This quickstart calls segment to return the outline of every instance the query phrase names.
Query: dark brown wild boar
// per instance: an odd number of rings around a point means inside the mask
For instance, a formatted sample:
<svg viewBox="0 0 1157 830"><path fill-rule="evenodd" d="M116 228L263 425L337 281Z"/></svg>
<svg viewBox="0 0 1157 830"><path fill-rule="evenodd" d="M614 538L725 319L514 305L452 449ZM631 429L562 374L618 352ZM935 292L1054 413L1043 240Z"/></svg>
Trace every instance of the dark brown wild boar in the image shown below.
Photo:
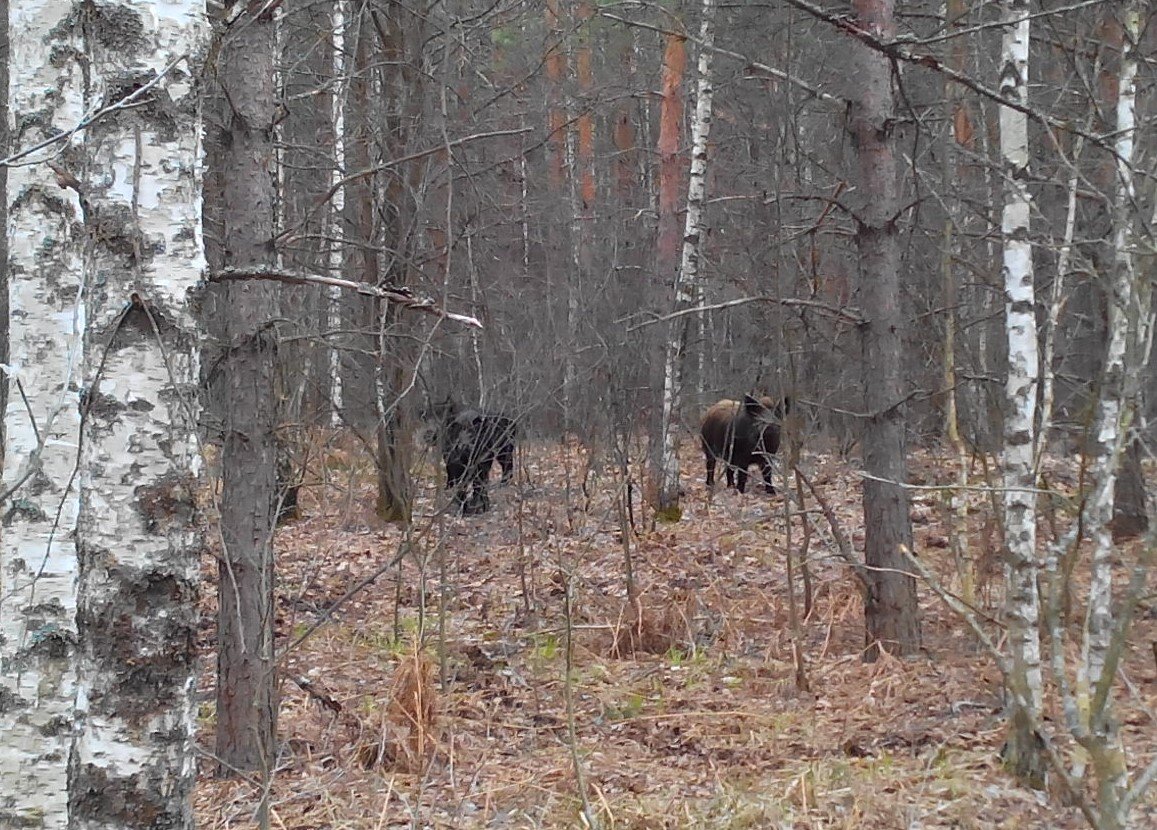
<svg viewBox="0 0 1157 830"><path fill-rule="evenodd" d="M785 398L777 403L767 396L758 399L746 394L742 402L724 399L711 406L703 417L700 433L706 464L706 482L709 487L713 485L717 458L724 464L728 486L736 486L739 492L745 492L749 466L753 463L760 465L767 493L775 493L772 476L771 456L777 453L780 442L781 420L790 409L790 398Z"/></svg>

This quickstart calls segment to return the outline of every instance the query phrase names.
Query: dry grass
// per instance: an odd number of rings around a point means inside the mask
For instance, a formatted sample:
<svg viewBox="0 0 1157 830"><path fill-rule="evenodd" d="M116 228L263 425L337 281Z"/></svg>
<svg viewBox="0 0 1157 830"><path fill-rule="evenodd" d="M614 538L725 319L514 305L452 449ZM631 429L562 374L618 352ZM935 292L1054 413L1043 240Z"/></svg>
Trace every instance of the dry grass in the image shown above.
<svg viewBox="0 0 1157 830"><path fill-rule="evenodd" d="M286 675L306 682L282 687L282 752L271 792L271 825L281 828L557 828L582 826L564 704L567 586L573 593L573 694L578 742L591 805L605 828L1077 828L1084 825L1059 799L1017 789L1000 770L1001 701L999 675L962 626L922 590L925 649L920 658L862 663L862 601L818 511L809 512L815 605L801 632L810 692L796 690L785 572L786 529L783 497L704 491L701 464L689 445L684 461L685 520L632 539L639 589L637 604L627 600L614 477L573 446L525 450L516 486L493 490L495 510L477 517L419 519L407 559L329 615L331 603L393 559L403 540L398 528L374 526L369 461L347 447L303 499L305 518L279 532L278 632L285 643L323 616L329 620L286 658ZM1120 689L1123 734L1135 768L1157 753L1157 682L1150 643L1157 639L1152 605L1139 619L1124 668L1131 685ZM252 785L205 777L196 792L199 823L206 828L250 826L258 794ZM830 456L812 456L805 464L858 547L863 531L855 471ZM941 505L923 493L912 509L919 552L941 574L951 570ZM989 570L981 597L1000 601L987 504L978 498L970 513L970 539ZM915 477L928 483L951 479L933 458L914 457ZM441 498L429 467L419 509L431 515ZM795 517L791 539L799 545L803 518ZM1051 481L1064 484L1067 468L1059 464ZM1146 805L1157 827L1157 799ZM211 747L210 718L201 744ZM211 674L201 684L211 700Z"/></svg>

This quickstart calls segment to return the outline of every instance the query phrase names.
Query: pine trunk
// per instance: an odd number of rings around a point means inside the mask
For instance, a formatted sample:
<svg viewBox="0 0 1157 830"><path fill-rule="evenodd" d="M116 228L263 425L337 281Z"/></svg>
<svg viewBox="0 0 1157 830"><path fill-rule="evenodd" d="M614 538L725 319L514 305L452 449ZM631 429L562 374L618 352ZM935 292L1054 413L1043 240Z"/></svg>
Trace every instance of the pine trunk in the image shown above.
<svg viewBox="0 0 1157 830"><path fill-rule="evenodd" d="M572 355L578 352L578 319L586 286L594 284L595 240L596 220L595 213L596 191L594 125L595 90L592 63L592 39L595 33L590 23L594 12L591 0L579 0L575 10L575 35L574 66L578 85L574 162L570 185L571 189L572 224L571 238L574 266L568 285L568 336L569 370L567 416L573 424L589 422L593 414L588 408L593 401L573 392L578 386L577 374L579 369Z"/></svg>
<svg viewBox="0 0 1157 830"><path fill-rule="evenodd" d="M293 270L317 274L327 273L333 236L329 231L331 206L318 207L319 200L328 193L337 164L334 149L333 88L331 82L334 58L331 7L308 0L291 0L282 19L282 89L287 108L279 128L281 209L279 233L285 233L281 249L283 264ZM331 410L328 351L319 337L327 327L329 297L321 286L284 286L280 289L282 316L288 322L287 341L279 350L279 395L283 409L283 421L308 426L329 423Z"/></svg>
<svg viewBox="0 0 1157 830"><path fill-rule="evenodd" d="M869 588L865 608L867 660L875 660L881 647L892 654L912 654L921 646L915 581L907 572L905 554L913 550L906 482L905 393L901 375L904 323L900 302L898 219L898 181L892 129L895 108L892 67L888 58L859 44L855 45L857 79L848 126L857 157L861 193L856 232L860 287L866 323L862 328L862 374L867 418L863 437L865 478L863 485L865 528L865 558L869 568ZM854 0L859 26L887 41L895 35L893 0Z"/></svg>
<svg viewBox="0 0 1157 830"><path fill-rule="evenodd" d="M339 361L341 382L342 416L346 425L359 433L368 445L377 425L377 385L378 305L373 298L348 292L339 299L342 316ZM356 13L348 21L345 43L349 76L347 98L344 114L344 163L346 176L368 171L372 163L371 98L373 70L370 51L372 28L368 8ZM377 286L380 276L374 206L378 204L376 175L368 174L346 184L342 211L343 267L345 279Z"/></svg>
<svg viewBox="0 0 1157 830"><path fill-rule="evenodd" d="M274 376L277 342L268 324L278 296L272 282L252 280L229 283L226 308L229 351L222 378L228 408L224 415L223 475L220 518L224 548L219 566L217 717L216 752L221 776L241 771L269 771L273 765L276 716L273 653L273 512L276 499L276 469ZM220 51L221 83L229 103L224 170L224 264L238 269L271 267L274 193L272 140L276 115L274 69L276 50L273 10L259 7L260 15L238 14L224 33Z"/></svg>
<svg viewBox="0 0 1157 830"><path fill-rule="evenodd" d="M686 37L673 31L667 34L662 62L657 141L658 169L657 178L648 183L656 186L647 193L653 198L651 206L657 210L657 235L653 263L655 291L670 291L677 282L679 262L679 209L683 194L680 146L684 122L683 83L686 66ZM656 439L651 442L650 457L657 506L663 508L661 493L664 476L670 476L670 472L664 472L664 427L661 414L665 405L661 400L660 406L651 410L660 414L650 426ZM665 359L666 339L672 335L670 328L656 327L656 332L648 336L646 352L658 359Z"/></svg>
<svg viewBox="0 0 1157 830"><path fill-rule="evenodd" d="M407 317L398 307L379 304L374 317L380 321L376 346L376 431L378 487L377 515L385 521L408 523L412 516L413 488L410 472L409 407L405 398L414 357L409 346L414 336ZM420 45L425 40L424 21L404 4L393 0L386 6L385 19L376 21L384 59L381 70L383 97L389 103L382 118L385 127L384 148L390 158L402 158L411 153L414 137L421 120L426 79L421 69ZM384 236L393 255L387 257L384 278L385 284L403 287L412 284L418 244L415 195L424 191L428 159L415 159L386 172L385 199L382 208Z"/></svg>

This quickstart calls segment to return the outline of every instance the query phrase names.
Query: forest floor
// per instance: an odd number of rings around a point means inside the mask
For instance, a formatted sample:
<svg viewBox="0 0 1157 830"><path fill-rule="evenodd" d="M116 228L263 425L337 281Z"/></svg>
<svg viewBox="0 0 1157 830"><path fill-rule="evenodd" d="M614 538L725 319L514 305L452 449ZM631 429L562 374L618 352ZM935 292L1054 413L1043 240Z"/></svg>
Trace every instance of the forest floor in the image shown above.
<svg viewBox="0 0 1157 830"><path fill-rule="evenodd" d="M492 488L493 510L477 517L447 516L433 461L428 461L411 533L375 521L372 467L365 454L332 446L310 477L299 518L278 531L277 647L286 650L281 683L280 752L269 794L271 828L559 828L584 826L584 809L605 828L1072 828L1087 826L1057 791L1036 792L1016 787L1001 767L1002 701L999 671L968 629L921 584L922 653L863 663L863 604L854 576L839 557L830 522L810 494L788 528L784 496L705 488L699 453L688 440L683 456L683 521L653 529L635 497L635 531L622 538L622 479L608 457L593 457L574 444L521 447L515 484ZM1157 754L1157 606L1151 593L1139 610L1116 691L1128 766L1139 771ZM215 566L207 561L200 745L205 752L196 798L198 825L212 829L252 826L261 790L252 782L212 778ZM856 463L813 452L801 464L856 550L862 549L863 523ZM969 507L967 541L976 561L987 631L999 638L992 610L1000 605L999 543L988 497L977 490ZM948 517L937 489L916 490L911 512L920 560L953 586ZM796 681L786 555L805 546L813 601L798 638L806 689ZM948 484L954 476L950 462L920 451L909 460L914 484ZM1060 491L1076 490L1076 466L1055 461L1048 481ZM1135 812L1136 827L1157 827L1157 792ZM626 554L628 547L642 612L627 603ZM1125 545L1114 578L1123 585L1137 549ZM1063 505L1042 526L1065 526L1073 511ZM794 601L801 617L803 599L796 559ZM1052 710L1051 728L1063 732L1061 713Z"/></svg>

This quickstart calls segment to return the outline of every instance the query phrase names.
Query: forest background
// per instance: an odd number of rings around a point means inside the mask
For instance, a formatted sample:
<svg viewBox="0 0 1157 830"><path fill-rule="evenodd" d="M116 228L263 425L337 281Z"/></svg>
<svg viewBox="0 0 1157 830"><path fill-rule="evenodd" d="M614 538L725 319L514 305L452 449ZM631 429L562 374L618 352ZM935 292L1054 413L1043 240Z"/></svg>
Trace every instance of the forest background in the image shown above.
<svg viewBox="0 0 1157 830"><path fill-rule="evenodd" d="M197 807L209 822L249 812L259 821L406 822L696 826L817 820L887 808L820 757L890 757L891 739L840 738L813 683L822 676L851 713L855 691L882 679L840 661L878 661L890 697L921 672L895 658L930 653L960 661L958 700L985 700L957 772L1002 752L983 776L1052 793L1045 821L1123 827L1151 816L1153 779L1152 692L1137 691L1151 635L1152 486L1153 35L1149 2L748 3L328 2L7 2L5 453L0 655L11 672L0 701L6 818L35 824L192 822L192 735L201 728L205 770L243 784L202 782ZM748 393L790 397L778 497L711 493L702 486L693 432L709 404ZM456 517L421 421L446 398L518 421L519 478L482 517ZM742 740L759 749L729 765L736 735L707 728L709 749L689 749L666 693L741 688ZM672 819L657 794L593 749L627 726L623 755L676 756L694 781ZM766 700L772 690L815 705L806 767L791 766L771 748L785 712ZM493 779L562 747L536 798ZM499 725L533 749L497 773L478 736ZM911 741L922 796L906 806L930 821L944 792L927 787L926 740ZM634 812L622 795L641 788L661 806ZM970 690L975 664L995 665L997 676ZM198 675L198 655L216 651L216 675ZM712 787L702 770L747 770ZM984 795L969 788L952 822ZM674 678L692 659L695 681Z"/></svg>

